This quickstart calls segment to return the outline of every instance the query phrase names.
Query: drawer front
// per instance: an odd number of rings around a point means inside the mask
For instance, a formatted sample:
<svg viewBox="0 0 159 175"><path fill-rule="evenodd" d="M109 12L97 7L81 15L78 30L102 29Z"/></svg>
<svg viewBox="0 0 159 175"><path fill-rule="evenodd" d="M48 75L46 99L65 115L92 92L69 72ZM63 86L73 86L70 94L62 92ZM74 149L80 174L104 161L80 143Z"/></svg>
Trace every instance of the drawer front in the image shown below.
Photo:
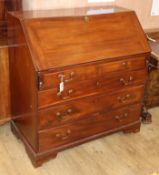
<svg viewBox="0 0 159 175"><path fill-rule="evenodd" d="M97 96L93 96L86 98L81 99L74 101L67 102L60 105L56 105L55 107L49 108L45 110L40 110L38 114L39 118L39 130L51 128L52 127L61 125L65 124L82 119L86 119L87 118L93 113L101 111L109 112L117 108L132 104L141 102L143 98L144 91L144 87L142 86L141 86L133 88L122 91L118 91L118 92L107 95L108 94L104 94Z"/></svg>
<svg viewBox="0 0 159 175"><path fill-rule="evenodd" d="M93 95L101 93L106 93L116 91L128 87L130 87L145 84L146 71L145 69L143 70L127 72L114 73L107 74L104 76L97 79L92 79L84 81L78 81L72 84L69 84L65 85L64 89L60 94L59 91L59 85L55 88L43 91L39 91L38 94L38 102L39 108L43 108L54 104L73 99L81 97Z"/></svg>
<svg viewBox="0 0 159 175"><path fill-rule="evenodd" d="M66 85L68 84L72 84L80 81L84 81L92 79L98 79L98 77L102 77L106 75L107 73L119 71L129 71L133 70L144 69L146 64L145 63L145 58L143 57L135 57L137 58L124 59L119 61L107 63L100 64L90 65L77 66L77 67L62 71L54 73L42 73L41 76L42 83L40 87L40 91L41 90L56 88L59 83L62 75L63 77L63 79Z"/></svg>
<svg viewBox="0 0 159 175"><path fill-rule="evenodd" d="M39 132L39 147L40 151L44 151L53 148L74 142L103 132L119 128L120 127L134 122L139 121L141 105L138 104L124 108L121 108L113 112L108 113L104 111L101 111L97 113L91 114L89 118L85 120L81 120L77 122L63 126L58 128L42 131Z"/></svg>

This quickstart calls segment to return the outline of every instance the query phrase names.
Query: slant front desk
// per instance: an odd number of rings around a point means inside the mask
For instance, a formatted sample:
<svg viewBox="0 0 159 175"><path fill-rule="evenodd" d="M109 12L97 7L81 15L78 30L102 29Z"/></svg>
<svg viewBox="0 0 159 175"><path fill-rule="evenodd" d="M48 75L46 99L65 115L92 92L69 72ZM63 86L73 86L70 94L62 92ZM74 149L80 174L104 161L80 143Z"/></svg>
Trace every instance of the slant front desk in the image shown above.
<svg viewBox="0 0 159 175"><path fill-rule="evenodd" d="M142 29L134 12L115 7L102 7L93 9L89 8L47 11L15 12L9 14L9 25L15 29L12 33L14 37L15 47L10 49L10 62L12 121L11 126L14 133L21 138L24 143L29 156L35 166L39 166L45 161L56 156L59 151L75 146L93 139L119 131L130 132L137 132L140 128L140 115L144 92L144 87L147 74L146 59L148 59L150 53L150 49Z"/></svg>

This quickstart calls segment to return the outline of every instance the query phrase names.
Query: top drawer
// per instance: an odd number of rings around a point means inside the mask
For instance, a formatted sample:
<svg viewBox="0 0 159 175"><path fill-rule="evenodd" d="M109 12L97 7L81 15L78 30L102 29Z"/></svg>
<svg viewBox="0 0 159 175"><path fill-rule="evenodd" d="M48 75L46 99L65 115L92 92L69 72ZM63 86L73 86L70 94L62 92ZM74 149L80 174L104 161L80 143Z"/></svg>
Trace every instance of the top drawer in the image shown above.
<svg viewBox="0 0 159 175"><path fill-rule="evenodd" d="M101 77L105 75L110 72L122 71L131 70L136 70L145 68L145 58L143 57L135 57L133 58L120 60L120 61L113 62L107 63L101 63L88 65L78 66L66 70L53 73L41 73L40 75L40 79L39 90L44 90L53 88L57 88L56 87L60 80L62 78L65 83L68 83L76 81L84 81L90 79L96 79L97 77Z"/></svg>

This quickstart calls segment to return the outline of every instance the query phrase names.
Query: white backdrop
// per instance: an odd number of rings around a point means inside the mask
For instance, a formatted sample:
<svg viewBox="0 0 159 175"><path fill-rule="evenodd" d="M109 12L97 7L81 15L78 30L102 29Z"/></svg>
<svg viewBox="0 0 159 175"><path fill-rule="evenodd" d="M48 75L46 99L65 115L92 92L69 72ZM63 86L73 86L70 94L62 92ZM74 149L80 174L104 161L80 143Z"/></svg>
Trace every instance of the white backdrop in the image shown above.
<svg viewBox="0 0 159 175"><path fill-rule="evenodd" d="M159 15L159 0L153 0L152 7L151 15L154 16L155 16Z"/></svg>

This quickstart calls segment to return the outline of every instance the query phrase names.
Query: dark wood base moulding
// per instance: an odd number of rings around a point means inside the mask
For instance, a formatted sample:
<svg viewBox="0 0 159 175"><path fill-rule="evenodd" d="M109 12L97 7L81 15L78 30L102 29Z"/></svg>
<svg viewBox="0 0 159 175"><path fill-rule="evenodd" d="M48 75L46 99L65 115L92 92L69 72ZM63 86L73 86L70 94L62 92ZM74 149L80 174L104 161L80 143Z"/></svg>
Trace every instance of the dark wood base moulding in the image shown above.
<svg viewBox="0 0 159 175"><path fill-rule="evenodd" d="M29 145L27 140L26 139L20 131L12 121L11 124L11 129L14 135L24 143L26 151L32 163L35 168L39 167L45 162L49 160L49 159L56 158L57 154L57 153L61 151L87 142L94 139L109 135L110 134L120 131L124 131L122 132L126 134L132 133L136 133L140 131L141 122L139 121L129 124L129 125L118 128L113 129L108 131L106 131L102 133L91 136L80 140L67 144L54 149L51 149L45 152L37 152Z"/></svg>

